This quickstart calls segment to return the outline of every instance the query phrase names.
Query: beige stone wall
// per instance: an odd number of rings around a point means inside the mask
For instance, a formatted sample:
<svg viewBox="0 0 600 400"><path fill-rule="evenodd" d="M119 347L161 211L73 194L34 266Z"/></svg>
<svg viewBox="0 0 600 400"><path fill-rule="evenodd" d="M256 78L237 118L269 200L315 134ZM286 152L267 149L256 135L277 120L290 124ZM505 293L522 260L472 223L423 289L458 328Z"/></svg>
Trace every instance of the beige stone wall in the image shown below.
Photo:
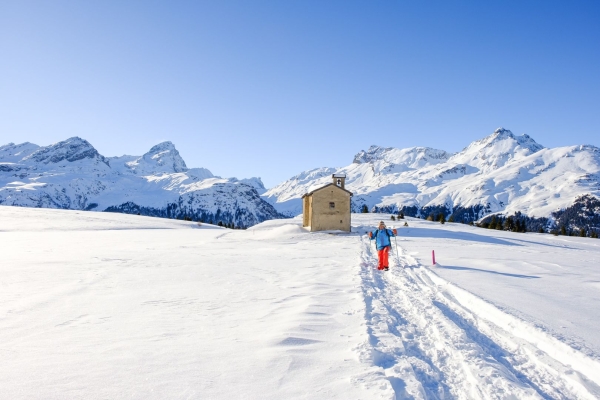
<svg viewBox="0 0 600 400"><path fill-rule="evenodd" d="M310 196L307 196L302 199L303 201L303 227L311 226L310 225Z"/></svg>
<svg viewBox="0 0 600 400"><path fill-rule="evenodd" d="M323 189L315 191L310 198L310 221L311 231L332 230L341 230L350 232L351 228L350 199L351 194L335 186L329 186ZM334 203L334 208L330 208L330 203Z"/></svg>

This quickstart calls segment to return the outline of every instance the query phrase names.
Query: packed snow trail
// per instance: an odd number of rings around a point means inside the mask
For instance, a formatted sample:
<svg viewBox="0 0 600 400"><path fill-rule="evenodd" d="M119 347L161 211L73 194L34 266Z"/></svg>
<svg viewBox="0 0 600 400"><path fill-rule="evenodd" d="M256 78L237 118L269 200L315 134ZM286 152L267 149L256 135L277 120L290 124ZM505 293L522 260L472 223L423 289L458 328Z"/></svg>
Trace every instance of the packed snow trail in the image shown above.
<svg viewBox="0 0 600 400"><path fill-rule="evenodd" d="M389 256L393 264L389 272L376 271L376 252L365 236L361 255L363 290L365 300L370 349L363 349L363 358L370 357L372 362L383 369L398 398L437 399L457 398L462 399L538 398L549 399L600 398L600 364L522 321L501 311L492 305L449 283L418 263L401 248L397 249Z"/></svg>

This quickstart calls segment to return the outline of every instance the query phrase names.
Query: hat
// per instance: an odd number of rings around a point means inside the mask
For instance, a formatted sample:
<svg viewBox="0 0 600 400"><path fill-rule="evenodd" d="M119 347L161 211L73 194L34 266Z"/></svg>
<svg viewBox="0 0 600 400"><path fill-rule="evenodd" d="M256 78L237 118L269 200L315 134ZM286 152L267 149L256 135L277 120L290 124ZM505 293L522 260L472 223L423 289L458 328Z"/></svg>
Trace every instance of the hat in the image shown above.
<svg viewBox="0 0 600 400"><path fill-rule="evenodd" d="M384 225L385 227L385 225L384 221L380 221L379 224L380 225Z"/></svg>

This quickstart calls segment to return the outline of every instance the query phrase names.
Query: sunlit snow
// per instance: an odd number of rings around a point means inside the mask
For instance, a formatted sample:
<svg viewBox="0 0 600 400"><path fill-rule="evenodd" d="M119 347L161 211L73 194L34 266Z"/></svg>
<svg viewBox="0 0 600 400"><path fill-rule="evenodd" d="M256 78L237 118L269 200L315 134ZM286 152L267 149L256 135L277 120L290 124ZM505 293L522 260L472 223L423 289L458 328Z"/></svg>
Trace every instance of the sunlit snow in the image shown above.
<svg viewBox="0 0 600 400"><path fill-rule="evenodd" d="M352 234L309 233L300 226L300 219L267 221L247 230L232 230L188 222L129 215L11 207L0 207L0 398L59 398L82 399L119 398L154 399L174 398L249 399L540 398L597 398L600 394L600 344L596 332L600 331L600 269L600 242L596 239L493 231L456 224L444 224L408 219L408 228L399 223L390 272L376 271L373 247L364 234L385 214L354 214ZM436 250L437 266L431 266L431 250Z"/></svg>

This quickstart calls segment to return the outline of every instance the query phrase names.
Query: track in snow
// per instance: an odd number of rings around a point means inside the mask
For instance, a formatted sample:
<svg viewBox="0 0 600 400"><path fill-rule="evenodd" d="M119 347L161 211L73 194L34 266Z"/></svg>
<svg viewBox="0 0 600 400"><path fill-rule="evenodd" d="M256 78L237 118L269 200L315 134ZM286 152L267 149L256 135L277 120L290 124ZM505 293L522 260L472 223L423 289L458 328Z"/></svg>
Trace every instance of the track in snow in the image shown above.
<svg viewBox="0 0 600 400"><path fill-rule="evenodd" d="M401 248L389 257L394 260L388 273L376 270L376 255L368 240L363 239L361 255L361 271L369 339L370 358L374 365L382 368L398 399L410 398L421 399L571 399L600 398L600 363L587 357L532 326L442 279L427 268L421 266Z"/></svg>

